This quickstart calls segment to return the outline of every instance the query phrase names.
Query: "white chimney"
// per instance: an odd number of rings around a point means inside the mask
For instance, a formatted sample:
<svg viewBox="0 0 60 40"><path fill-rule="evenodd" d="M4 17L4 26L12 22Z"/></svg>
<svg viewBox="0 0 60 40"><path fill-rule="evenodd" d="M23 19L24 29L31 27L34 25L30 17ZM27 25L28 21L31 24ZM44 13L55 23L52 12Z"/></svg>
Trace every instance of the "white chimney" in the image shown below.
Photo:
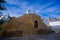
<svg viewBox="0 0 60 40"><path fill-rule="evenodd" d="M30 10L27 10L27 14L31 13L30 12Z"/></svg>

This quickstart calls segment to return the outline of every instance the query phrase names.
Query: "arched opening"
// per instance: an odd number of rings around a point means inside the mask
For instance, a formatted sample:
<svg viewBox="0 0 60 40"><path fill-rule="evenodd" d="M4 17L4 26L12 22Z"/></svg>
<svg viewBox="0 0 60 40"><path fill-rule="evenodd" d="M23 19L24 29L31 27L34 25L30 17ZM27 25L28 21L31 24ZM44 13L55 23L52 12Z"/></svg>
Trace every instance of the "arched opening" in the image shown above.
<svg viewBox="0 0 60 40"><path fill-rule="evenodd" d="M38 26L38 21L34 21L34 27L37 28Z"/></svg>

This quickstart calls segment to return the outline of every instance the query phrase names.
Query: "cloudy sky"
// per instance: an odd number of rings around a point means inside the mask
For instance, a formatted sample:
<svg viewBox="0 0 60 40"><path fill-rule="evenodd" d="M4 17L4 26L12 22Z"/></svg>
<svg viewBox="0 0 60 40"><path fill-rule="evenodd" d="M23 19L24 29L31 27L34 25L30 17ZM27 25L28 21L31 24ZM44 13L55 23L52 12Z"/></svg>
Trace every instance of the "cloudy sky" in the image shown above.
<svg viewBox="0 0 60 40"><path fill-rule="evenodd" d="M7 12L11 15L9 16L20 16L26 13L26 12L29 8L32 12L34 10L36 13L37 14L41 16L48 17L60 17L60 0L6 0L7 3L5 3L5 6L7 9L8 10L3 12L5 13Z"/></svg>

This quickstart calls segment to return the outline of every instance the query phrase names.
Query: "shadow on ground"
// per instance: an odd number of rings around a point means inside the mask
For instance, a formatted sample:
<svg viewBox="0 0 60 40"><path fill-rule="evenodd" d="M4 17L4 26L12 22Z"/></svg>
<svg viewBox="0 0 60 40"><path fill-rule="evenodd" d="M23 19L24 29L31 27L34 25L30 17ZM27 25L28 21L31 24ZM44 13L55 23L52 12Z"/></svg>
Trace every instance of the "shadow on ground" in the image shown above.
<svg viewBox="0 0 60 40"><path fill-rule="evenodd" d="M50 33L48 34L42 34L34 35L26 37L0 37L0 40L60 40L60 34Z"/></svg>

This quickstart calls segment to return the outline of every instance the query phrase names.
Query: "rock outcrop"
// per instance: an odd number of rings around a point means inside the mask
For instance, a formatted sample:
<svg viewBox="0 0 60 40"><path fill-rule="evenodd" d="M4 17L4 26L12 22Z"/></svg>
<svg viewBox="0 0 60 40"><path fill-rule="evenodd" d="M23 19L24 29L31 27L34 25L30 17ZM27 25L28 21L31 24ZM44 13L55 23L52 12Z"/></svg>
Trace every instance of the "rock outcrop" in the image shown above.
<svg viewBox="0 0 60 40"><path fill-rule="evenodd" d="M21 36L27 36L31 35L38 34L38 30L41 30L46 29L47 31L48 28L42 21L40 16L35 14L24 14L23 16L16 18L14 18L7 22L2 25L3 30L7 31L6 32L6 36L10 36L8 35L13 36L11 35L16 36L18 36L16 35ZM37 24L34 22L37 21ZM37 27L34 26L37 25Z"/></svg>

